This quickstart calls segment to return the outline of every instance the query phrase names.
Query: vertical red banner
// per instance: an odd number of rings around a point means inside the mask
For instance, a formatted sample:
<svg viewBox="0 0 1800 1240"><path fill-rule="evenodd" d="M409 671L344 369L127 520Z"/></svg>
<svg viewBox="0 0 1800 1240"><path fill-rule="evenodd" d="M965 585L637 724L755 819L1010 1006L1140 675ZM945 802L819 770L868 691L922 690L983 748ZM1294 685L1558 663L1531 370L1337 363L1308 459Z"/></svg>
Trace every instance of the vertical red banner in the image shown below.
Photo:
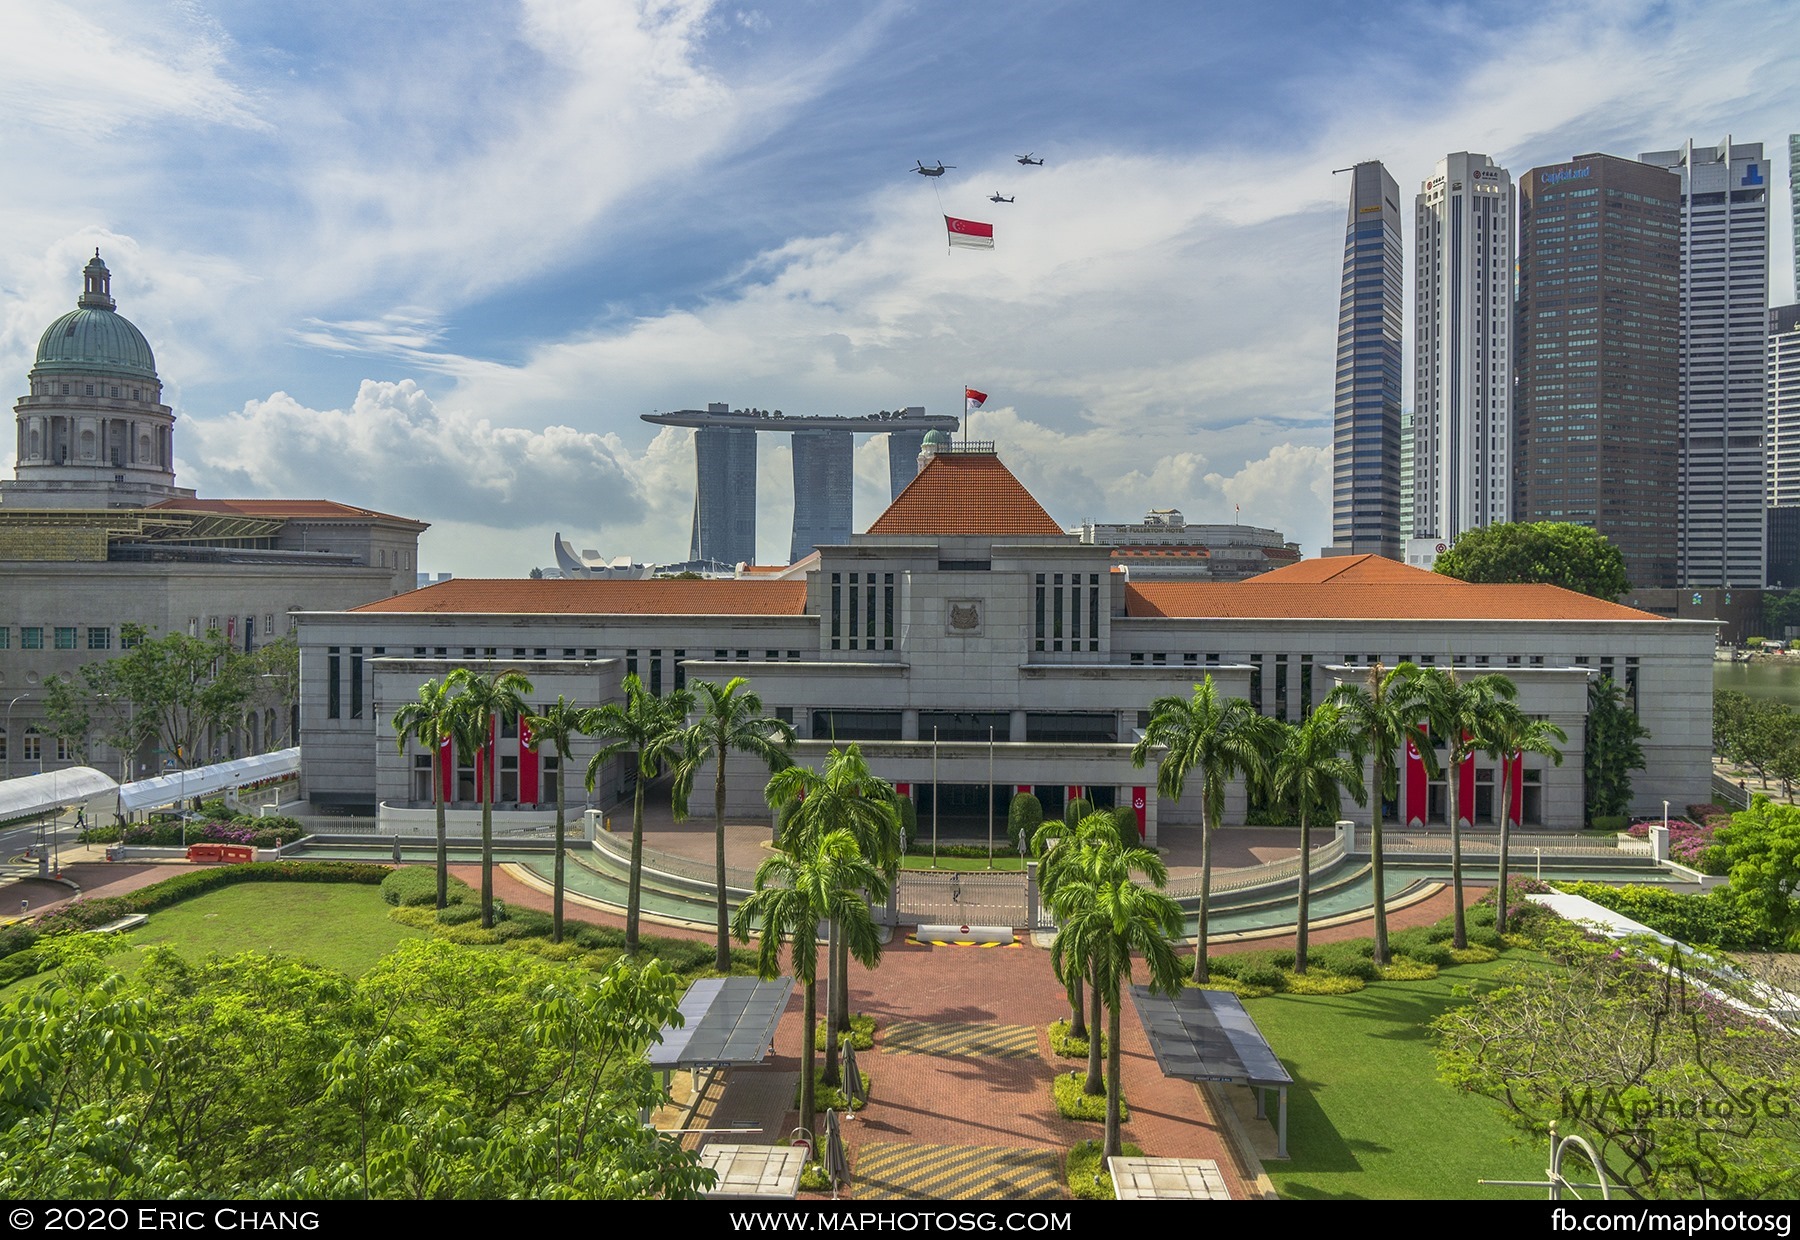
<svg viewBox="0 0 1800 1240"><path fill-rule="evenodd" d="M1033 786L1029 785L1015 785L1015 794L1030 794L1033 790Z"/></svg>
<svg viewBox="0 0 1800 1240"><path fill-rule="evenodd" d="M1408 739L1406 746L1405 771L1405 802L1402 808L1403 821L1410 827L1420 827L1427 821L1429 806L1429 778L1422 756L1414 741Z"/></svg>
<svg viewBox="0 0 1800 1240"><path fill-rule="evenodd" d="M1463 762L1458 774L1458 810L1460 819L1473 824L1475 814L1476 789L1475 784L1475 756L1471 754Z"/></svg>
<svg viewBox="0 0 1800 1240"><path fill-rule="evenodd" d="M479 747L476 754L475 777L475 798L478 803L486 800L486 784L490 759L495 749L495 718L490 715L487 743Z"/></svg>
<svg viewBox="0 0 1800 1240"><path fill-rule="evenodd" d="M910 799L910 791L911 787L910 783L902 782L895 784L895 788L898 795L903 798Z"/></svg>
<svg viewBox="0 0 1800 1240"><path fill-rule="evenodd" d="M447 735L440 742L438 759L439 777L442 799L447 802L454 800L454 777L455 773L454 758L454 745L451 737Z"/></svg>
<svg viewBox="0 0 1800 1240"><path fill-rule="evenodd" d="M1082 796L1082 786L1078 785L1071 785L1066 787L1066 797L1069 802L1078 799Z"/></svg>
<svg viewBox="0 0 1800 1240"><path fill-rule="evenodd" d="M1512 824L1517 825L1522 824L1523 766L1523 753L1514 754L1513 759L1507 764L1510 787L1509 792L1509 818Z"/></svg>
<svg viewBox="0 0 1800 1240"><path fill-rule="evenodd" d="M1140 839L1144 838L1146 834L1147 787L1139 786L1131 789L1131 802L1135 817Z"/></svg>
<svg viewBox="0 0 1800 1240"><path fill-rule="evenodd" d="M519 784L518 801L523 804L536 804L540 799L540 779L541 759L536 747L536 738L532 735L527 715L521 713L519 720Z"/></svg>

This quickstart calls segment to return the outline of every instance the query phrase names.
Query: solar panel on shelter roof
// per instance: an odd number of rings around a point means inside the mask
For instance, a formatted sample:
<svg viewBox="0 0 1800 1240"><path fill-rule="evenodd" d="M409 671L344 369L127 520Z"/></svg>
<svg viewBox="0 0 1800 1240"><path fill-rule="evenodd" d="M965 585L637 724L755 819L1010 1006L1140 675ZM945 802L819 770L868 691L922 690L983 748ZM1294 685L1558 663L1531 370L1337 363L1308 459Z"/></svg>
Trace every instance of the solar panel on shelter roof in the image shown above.
<svg viewBox="0 0 1800 1240"><path fill-rule="evenodd" d="M680 1026L664 1026L661 1043L650 1048L649 1065L658 1069L761 1063L770 1048L776 1027L786 1007L795 982L789 976L766 982L751 978L733 977L695 981L678 1006L685 1022Z"/></svg>
<svg viewBox="0 0 1800 1240"><path fill-rule="evenodd" d="M1290 1085L1292 1079L1234 993L1186 987L1175 1000L1152 993L1148 987L1133 986L1130 994L1164 1076L1188 1080L1266 1086Z"/></svg>

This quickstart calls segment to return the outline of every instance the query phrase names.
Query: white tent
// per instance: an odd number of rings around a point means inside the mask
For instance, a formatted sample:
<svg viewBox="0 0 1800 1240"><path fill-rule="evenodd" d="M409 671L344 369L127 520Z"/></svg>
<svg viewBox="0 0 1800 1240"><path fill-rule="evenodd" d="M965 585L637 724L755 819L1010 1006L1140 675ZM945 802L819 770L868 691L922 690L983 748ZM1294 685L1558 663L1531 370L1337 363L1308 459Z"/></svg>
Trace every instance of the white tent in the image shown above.
<svg viewBox="0 0 1800 1240"><path fill-rule="evenodd" d="M118 786L120 814L172 805L187 799L239 787L271 778L298 773L300 766L300 749L295 747L131 782Z"/></svg>
<svg viewBox="0 0 1800 1240"><path fill-rule="evenodd" d="M103 772L87 767L74 767L0 781L0 822L50 813L64 808L82 805L98 799L110 802L119 785Z"/></svg>

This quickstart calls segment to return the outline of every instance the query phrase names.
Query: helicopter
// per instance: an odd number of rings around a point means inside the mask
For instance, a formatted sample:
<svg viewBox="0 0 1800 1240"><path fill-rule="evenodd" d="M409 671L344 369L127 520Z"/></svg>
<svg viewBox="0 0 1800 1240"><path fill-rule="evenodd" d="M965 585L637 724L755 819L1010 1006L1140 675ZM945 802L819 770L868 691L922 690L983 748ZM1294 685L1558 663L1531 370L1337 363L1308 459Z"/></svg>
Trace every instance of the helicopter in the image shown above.
<svg viewBox="0 0 1800 1240"><path fill-rule="evenodd" d="M1044 164L1044 160L1040 158L1034 158L1032 152L1016 157L1018 163L1022 165L1030 165L1041 166Z"/></svg>
<svg viewBox="0 0 1800 1240"><path fill-rule="evenodd" d="M918 165L913 171L928 177L941 177L947 169L956 167L953 165L946 165L940 162L932 166L926 166L920 161L915 161Z"/></svg>
<svg viewBox="0 0 1800 1240"><path fill-rule="evenodd" d="M997 191L988 197L990 201L996 203L1013 203L1016 198L1000 195Z"/></svg>

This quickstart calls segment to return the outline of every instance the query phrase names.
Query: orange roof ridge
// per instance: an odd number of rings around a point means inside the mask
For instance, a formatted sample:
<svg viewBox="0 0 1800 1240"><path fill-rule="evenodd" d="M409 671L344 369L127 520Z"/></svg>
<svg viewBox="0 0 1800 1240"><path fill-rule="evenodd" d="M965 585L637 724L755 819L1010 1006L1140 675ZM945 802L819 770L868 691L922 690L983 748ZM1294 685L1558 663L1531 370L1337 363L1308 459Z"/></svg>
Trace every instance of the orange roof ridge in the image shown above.
<svg viewBox="0 0 1800 1240"><path fill-rule="evenodd" d="M456 578L351 609L357 612L468 614L661 615L804 615L806 596L806 581L713 579L589 580L511 578L501 579Z"/></svg>
<svg viewBox="0 0 1800 1240"><path fill-rule="evenodd" d="M1134 617L1231 619L1653 621L1663 619L1657 615L1548 584L1472 584L1414 568L1410 574L1375 580L1344 580L1339 572L1320 580L1275 580L1283 570L1238 582L1143 581L1126 584L1126 615Z"/></svg>
<svg viewBox="0 0 1800 1240"><path fill-rule="evenodd" d="M1068 535L1065 531L994 454L942 452L935 454L866 532L878 535Z"/></svg>

